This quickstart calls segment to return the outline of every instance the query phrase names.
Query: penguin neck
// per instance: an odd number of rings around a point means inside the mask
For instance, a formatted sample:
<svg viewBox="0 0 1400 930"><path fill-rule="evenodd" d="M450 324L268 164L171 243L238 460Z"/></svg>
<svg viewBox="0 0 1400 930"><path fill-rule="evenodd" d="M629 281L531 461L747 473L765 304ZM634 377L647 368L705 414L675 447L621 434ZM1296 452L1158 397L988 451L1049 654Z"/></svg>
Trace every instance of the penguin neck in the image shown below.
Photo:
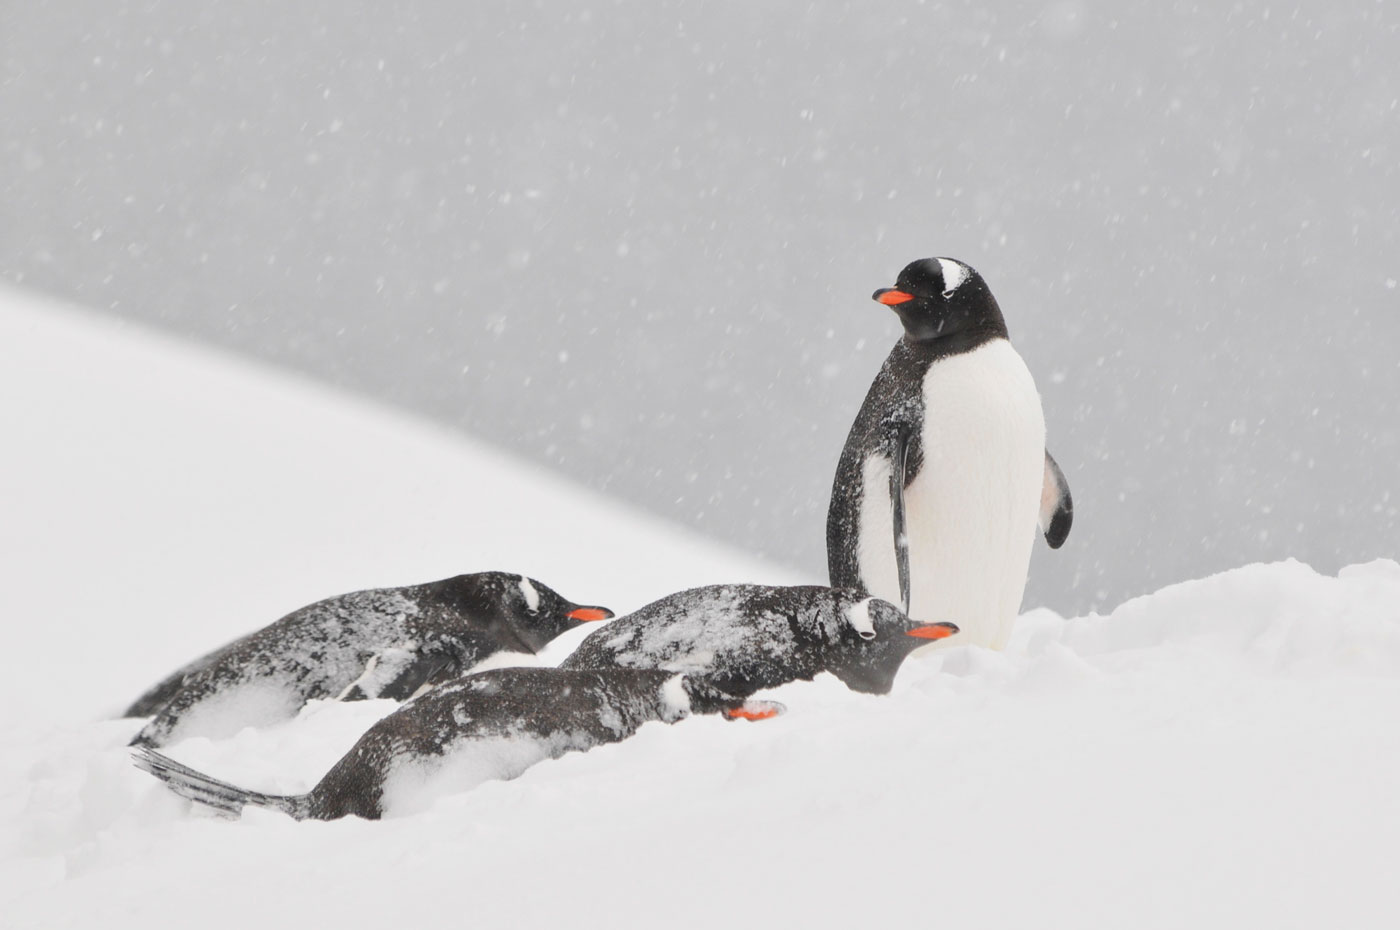
<svg viewBox="0 0 1400 930"><path fill-rule="evenodd" d="M999 315L982 320L953 332L931 337L918 338L906 331L903 340L915 354L933 358L961 354L998 338L1009 339L1009 334L1003 319Z"/></svg>

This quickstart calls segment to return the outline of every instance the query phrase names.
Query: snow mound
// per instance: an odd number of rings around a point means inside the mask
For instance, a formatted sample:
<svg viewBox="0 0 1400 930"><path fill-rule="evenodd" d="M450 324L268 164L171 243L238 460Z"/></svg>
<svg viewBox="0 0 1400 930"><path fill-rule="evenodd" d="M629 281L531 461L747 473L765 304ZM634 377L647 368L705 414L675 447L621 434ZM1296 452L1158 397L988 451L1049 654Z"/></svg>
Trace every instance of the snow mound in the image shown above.
<svg viewBox="0 0 1400 930"><path fill-rule="evenodd" d="M772 691L789 713L753 724L703 717L643 727L633 739L533 765L516 778L452 792L405 783L407 812L383 821L300 822L257 809L232 822L202 814L130 765L124 745L140 722L100 719L167 670L225 639L334 591L442 577L473 566L518 570L623 612L670 591L713 582L792 582L777 571L632 515L458 441L266 374L0 295L0 373L12 398L1 426L17 439L0 552L24 583L3 586L11 648L0 706L0 910L8 927L196 925L213 930L254 925L364 927L461 920L487 926L758 926L1393 927L1400 918L1400 791L1400 565L1383 559L1326 577L1297 562L1249 566L1131 600L1109 615L1066 619L1041 609L1024 614L1005 653L960 646L907 661L890 696L856 695L828 676ZM273 794L305 792L393 702L313 702L291 721L170 745L170 755L216 777ZM492 509L513 476L535 491ZM502 747L501 771L519 769L519 747ZM538 662L557 661L573 644L562 641Z"/></svg>
<svg viewBox="0 0 1400 930"><path fill-rule="evenodd" d="M512 781L480 781L492 773L462 773L459 787L405 782L402 814L379 823L298 824L261 810L228 824L194 810L128 764L122 744L135 727L131 721L81 723L33 735L20 751L30 762L7 777L7 861L17 883L5 910L22 925L82 926L115 909L150 919L195 912L211 927L239 927L276 911L359 926L438 915L443 886L469 899L476 920L579 921L581 905L606 889L608 924L702 926L739 912L755 922L799 921L819 926L923 919L932 901L949 925L1020 926L1046 921L1105 927L1201 925L1384 926L1400 903L1390 872L1400 848L1400 804L1392 787L1400 771L1400 565L1380 560L1326 578L1295 562L1250 566L1131 601L1109 616L1065 619L1043 610L1025 614L1006 653L964 646L908 663L888 698L854 694L828 676L775 690L790 712L775 720L743 725L705 718L645 726L633 740L537 764ZM241 785L278 793L304 792L392 702L315 702L289 723L171 747L181 761ZM854 857L867 863L872 881L811 882ZM502 746L500 767L511 776L544 755L532 747ZM207 907L234 875L265 892Z"/></svg>
<svg viewBox="0 0 1400 930"><path fill-rule="evenodd" d="M1257 564L1203 579L1169 586L1146 598L1131 599L1106 618L1092 617L1046 630L1032 640L1035 648L1057 641L1085 657L1165 647L1188 648L1234 657L1257 673L1395 675L1400 668L1400 564L1384 558L1365 564L1345 567L1336 579L1323 576L1296 560L1272 565Z"/></svg>

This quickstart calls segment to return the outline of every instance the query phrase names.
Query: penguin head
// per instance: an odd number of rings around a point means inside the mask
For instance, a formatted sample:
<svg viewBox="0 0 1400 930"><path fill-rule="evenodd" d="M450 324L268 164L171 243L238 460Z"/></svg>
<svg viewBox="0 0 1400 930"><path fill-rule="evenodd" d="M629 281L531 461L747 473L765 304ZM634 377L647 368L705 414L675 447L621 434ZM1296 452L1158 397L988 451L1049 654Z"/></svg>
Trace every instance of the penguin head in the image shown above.
<svg viewBox="0 0 1400 930"><path fill-rule="evenodd" d="M846 627L831 649L827 668L850 688L863 693L884 694L891 690L897 673L904 659L916 649L957 633L959 627L950 623L928 623L913 620L889 602L850 591L838 592L838 610L845 619Z"/></svg>
<svg viewBox="0 0 1400 930"><path fill-rule="evenodd" d="M999 306L979 273L968 265L954 259L939 257L913 261L900 272L895 287L878 289L872 296L874 300L893 309L899 316L909 339L917 343L957 334L1006 337L1007 332Z"/></svg>
<svg viewBox="0 0 1400 930"><path fill-rule="evenodd" d="M612 618L615 614L607 608L573 603L543 583L527 576L502 572L486 572L459 576L448 580L451 600L473 629L483 632L509 650L536 653L559 635L584 623Z"/></svg>

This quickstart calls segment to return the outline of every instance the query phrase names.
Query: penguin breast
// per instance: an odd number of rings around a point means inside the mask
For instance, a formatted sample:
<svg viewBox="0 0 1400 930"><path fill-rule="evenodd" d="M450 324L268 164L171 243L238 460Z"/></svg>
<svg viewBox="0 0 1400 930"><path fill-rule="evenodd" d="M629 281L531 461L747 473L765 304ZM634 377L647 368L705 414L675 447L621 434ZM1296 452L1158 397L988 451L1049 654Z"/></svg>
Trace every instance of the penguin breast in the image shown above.
<svg viewBox="0 0 1400 930"><path fill-rule="evenodd" d="M930 366L922 381L923 418L919 425L921 462L905 489L906 529L909 541L911 596L910 615L922 621L955 621L963 630L954 643L1003 647L1020 606L1035 530L1043 469L1045 426L1038 393L1025 363L1006 339L996 339L968 352L937 360ZM889 500L889 461L873 455L864 462L860 559L862 576L871 594L899 603Z"/></svg>

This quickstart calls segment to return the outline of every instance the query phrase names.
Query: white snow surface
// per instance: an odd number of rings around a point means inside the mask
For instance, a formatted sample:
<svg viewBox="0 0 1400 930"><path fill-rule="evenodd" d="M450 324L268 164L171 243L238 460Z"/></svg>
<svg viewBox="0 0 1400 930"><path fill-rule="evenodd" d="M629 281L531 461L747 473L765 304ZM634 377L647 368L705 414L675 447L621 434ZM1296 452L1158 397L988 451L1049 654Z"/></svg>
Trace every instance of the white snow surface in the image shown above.
<svg viewBox="0 0 1400 930"><path fill-rule="evenodd" d="M534 764L519 777L428 800L423 811L380 821L299 822L254 808L232 823L200 813L129 764L124 744L139 722L103 719L178 664L307 602L342 591L489 569L528 572L573 599L626 611L676 589L714 582L796 583L774 568L646 519L460 439L280 375L0 290L0 424L7 441L0 542L8 654L0 687L0 924L7 927L274 926L368 927L466 921L475 926L670 927L756 926L1395 927L1400 913L1400 564L1382 559L1326 577L1297 562L1251 565L1128 601L1109 615L1065 619L1042 609L1023 614L1006 652L956 647L909 661L889 697L853 694L829 676L774 691L789 713L756 724L703 717L645 726L633 740ZM272 793L305 791L393 702L314 702L292 721L169 746L170 755L222 779ZM542 661L558 660L591 624L557 641Z"/></svg>

